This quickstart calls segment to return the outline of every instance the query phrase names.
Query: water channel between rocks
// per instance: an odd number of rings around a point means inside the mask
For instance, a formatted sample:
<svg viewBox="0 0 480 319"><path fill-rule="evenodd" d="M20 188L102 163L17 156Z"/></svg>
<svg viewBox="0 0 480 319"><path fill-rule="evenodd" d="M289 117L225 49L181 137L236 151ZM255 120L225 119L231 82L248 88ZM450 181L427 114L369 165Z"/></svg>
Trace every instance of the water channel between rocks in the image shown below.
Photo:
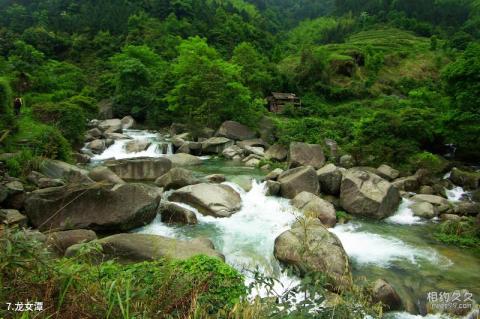
<svg viewBox="0 0 480 319"><path fill-rule="evenodd" d="M480 294L480 256L460 248L443 245L435 241L432 236L435 221L427 221L414 216L408 207L409 201L404 199L395 215L383 221L362 220L356 219L349 223L331 229L340 239L351 261L354 276L373 281L380 278L387 280L395 287L409 310L425 303L428 292L452 292L458 289L468 289L478 301ZM273 256L274 241L277 236L288 229L300 214L286 199L265 196L266 189L259 179L267 173L258 169L248 168L239 163L204 157L203 165L189 168L200 176L212 174L225 174L227 183L240 193L242 201L242 209L229 218L216 218L203 215L197 212L198 224L191 226L175 226L163 224L158 216L150 225L136 231L143 233L155 234L180 239L190 239L198 237L207 237L213 241L216 248L225 255L227 263L242 271L258 269L267 275L277 278L285 286L279 285L275 288L280 291L296 283L297 279L284 274L280 265ZM155 132L128 130L123 133L134 139L147 139L153 143L145 152L127 154L124 149L125 140L117 141L101 154L92 159L98 163L111 158L121 159L136 157L161 157L162 146L169 140ZM451 201L457 201L463 192L460 187L447 192ZM423 318L405 313L394 313L387 316L393 318ZM440 318L439 316L431 315L425 318ZM167 153L171 153L170 145Z"/></svg>

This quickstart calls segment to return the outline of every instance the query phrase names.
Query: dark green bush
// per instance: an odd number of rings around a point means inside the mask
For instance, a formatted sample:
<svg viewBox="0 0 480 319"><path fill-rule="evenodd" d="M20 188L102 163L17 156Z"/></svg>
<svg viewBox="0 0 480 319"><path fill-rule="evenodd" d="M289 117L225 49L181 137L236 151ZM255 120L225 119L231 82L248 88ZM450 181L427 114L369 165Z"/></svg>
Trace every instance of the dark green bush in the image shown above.
<svg viewBox="0 0 480 319"><path fill-rule="evenodd" d="M63 136L72 144L79 144L83 142L83 136L86 129L87 119L84 109L77 105L70 102L64 102L60 103L49 103L33 106L33 114L36 119L42 122L55 126L61 131Z"/></svg>
<svg viewBox="0 0 480 319"><path fill-rule="evenodd" d="M8 80L4 78L0 78L0 135L3 130L12 126L14 122L14 119L12 103L13 103L12 96L12 92Z"/></svg>

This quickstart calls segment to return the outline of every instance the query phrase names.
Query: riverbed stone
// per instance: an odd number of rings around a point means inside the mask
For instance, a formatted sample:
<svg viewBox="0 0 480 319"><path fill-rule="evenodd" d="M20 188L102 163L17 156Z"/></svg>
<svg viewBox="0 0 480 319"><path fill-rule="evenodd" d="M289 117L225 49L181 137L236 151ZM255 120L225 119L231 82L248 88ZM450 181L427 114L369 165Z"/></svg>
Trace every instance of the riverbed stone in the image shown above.
<svg viewBox="0 0 480 319"><path fill-rule="evenodd" d="M420 202L427 202L437 206L444 205L449 205L449 204L448 200L442 197L434 195L418 194L416 195L415 195L411 198L413 201Z"/></svg>
<svg viewBox="0 0 480 319"><path fill-rule="evenodd" d="M328 277L327 288L333 291L344 291L351 287L352 283L350 266L348 257L340 241L336 235L328 231L318 219L308 218L295 223L290 230L284 232L275 239L274 250L274 255L278 260L287 265L298 269L302 273L310 271L325 273Z"/></svg>
<svg viewBox="0 0 480 319"><path fill-rule="evenodd" d="M222 154L223 151L227 148L233 145L234 145L234 141L230 139L223 137L212 137L202 142L202 150L203 154Z"/></svg>
<svg viewBox="0 0 480 319"><path fill-rule="evenodd" d="M107 237L94 241L101 246L101 251L99 256L95 251L91 253L100 260L105 260L114 259L124 263L135 263L145 261L152 261L166 258L178 260L185 260L197 255L206 255L223 261L225 256L200 241L186 241L174 239L156 235L133 233L123 233ZM77 255L84 244L77 244L68 248L65 255L69 257Z"/></svg>
<svg viewBox="0 0 480 319"><path fill-rule="evenodd" d="M27 217L19 212L18 210L14 209L0 209L0 223L6 225L10 226L17 225L21 227L25 227L27 223Z"/></svg>
<svg viewBox="0 0 480 319"><path fill-rule="evenodd" d="M97 166L90 171L88 175L91 179L97 182L107 182L113 184L121 184L126 182L122 179L111 170L107 167L103 166ZM58 185L56 186L60 186L62 185Z"/></svg>
<svg viewBox="0 0 480 319"><path fill-rule="evenodd" d="M475 216L480 213L480 203L464 201L462 202L455 203L454 209L453 210L455 214L463 216Z"/></svg>
<svg viewBox="0 0 480 319"><path fill-rule="evenodd" d="M152 143L149 141L145 139L146 140L132 140L127 142L124 147L125 147L125 151L128 153L137 153L145 151L149 148Z"/></svg>
<svg viewBox="0 0 480 319"><path fill-rule="evenodd" d="M299 167L288 170L279 175L278 180L281 185L281 196L283 197L292 199L300 193L304 191L316 194L320 193L320 188L318 178L315 170L310 166L302 166L304 167Z"/></svg>
<svg viewBox="0 0 480 319"><path fill-rule="evenodd" d="M94 181L88 177L88 171L67 163L61 161L48 159L43 161L40 165L40 172L44 175L50 178L57 179L61 179L66 182L71 184L74 183L79 183L90 184Z"/></svg>
<svg viewBox="0 0 480 319"><path fill-rule="evenodd" d="M392 215L397 209L401 199L398 189L392 186L392 184L377 175L358 168L353 168L346 171L343 175L340 196L341 205L345 211L353 215L357 215L379 219L385 218Z"/></svg>
<svg viewBox="0 0 480 319"><path fill-rule="evenodd" d="M40 189L53 187L57 187L65 185L65 182L60 179L54 179L43 177L38 180L38 186Z"/></svg>
<svg viewBox="0 0 480 319"><path fill-rule="evenodd" d="M289 163L289 167L292 168L303 166L311 166L315 169L321 169L325 164L325 156L321 145L317 144L309 144L296 142L292 142L290 145L288 159Z"/></svg>
<svg viewBox="0 0 480 319"><path fill-rule="evenodd" d="M284 172L284 170L280 168L276 168L266 175L264 179L267 180L277 180L280 175Z"/></svg>
<svg viewBox="0 0 480 319"><path fill-rule="evenodd" d="M372 290L373 300L375 302L381 302L384 309L388 311L399 310L402 308L402 301L395 289L386 281L382 279L378 279L378 280L374 282Z"/></svg>
<svg viewBox="0 0 480 319"><path fill-rule="evenodd" d="M211 183L215 183L219 184L225 182L226 180L226 179L225 175L221 174L213 174L205 177L206 180Z"/></svg>
<svg viewBox="0 0 480 319"><path fill-rule="evenodd" d="M399 177L399 171L385 164L383 164L377 168L377 175L389 181L391 181Z"/></svg>
<svg viewBox="0 0 480 319"><path fill-rule="evenodd" d="M77 230L72 230L53 232L46 235L46 243L49 248L60 256L64 255L66 250L71 246L77 244L89 242L98 238L94 231L85 229L75 229Z"/></svg>
<svg viewBox="0 0 480 319"><path fill-rule="evenodd" d="M254 138L256 139L242 140L244 141L238 141L236 145L237 145L242 148L249 147L260 147L264 149L267 149L269 146L269 144L262 139L258 138Z"/></svg>
<svg viewBox="0 0 480 319"><path fill-rule="evenodd" d="M408 207L413 211L414 216L422 217L423 218L430 219L434 218L437 214L437 210L436 209L431 203L425 202L416 202L412 204Z"/></svg>
<svg viewBox="0 0 480 319"><path fill-rule="evenodd" d="M195 208L202 214L217 217L229 217L241 209L241 199L239 194L233 189L230 186L222 184L215 184L201 183L184 187L172 193L169 198L170 201L185 203Z"/></svg>
<svg viewBox="0 0 480 319"><path fill-rule="evenodd" d="M97 231L115 232L120 231L127 231L150 223L156 215L161 193L158 188L142 184L133 184L102 185L93 187L81 185L74 187L69 186L43 189L30 193L25 203L25 211L31 223L41 230L50 230L91 229Z"/></svg>
<svg viewBox="0 0 480 319"><path fill-rule="evenodd" d="M190 225L197 224L197 217L193 211L182 206L177 203L163 201L160 205L159 211L161 215L162 222L167 223L171 223L188 224Z"/></svg>
<svg viewBox="0 0 480 319"><path fill-rule="evenodd" d="M334 227L336 223L336 211L333 205L329 202L311 193L306 192L302 192L295 197L292 201L292 205L300 210L308 217L318 218L326 228Z"/></svg>
<svg viewBox="0 0 480 319"><path fill-rule="evenodd" d="M225 159L230 159L230 160L236 157L237 156L243 157L245 151L240 147L237 145L233 145L223 150L222 153L223 157L227 158Z"/></svg>
<svg viewBox="0 0 480 319"><path fill-rule="evenodd" d="M279 182L271 180L267 180L266 183L267 192L266 190L266 196L275 196L279 195L281 189L281 185Z"/></svg>
<svg viewBox="0 0 480 319"><path fill-rule="evenodd" d="M110 119L102 121L98 124L98 128L101 130L105 133L122 133L122 121L119 119Z"/></svg>
<svg viewBox="0 0 480 319"><path fill-rule="evenodd" d="M215 136L225 137L230 139L239 141L253 139L256 134L251 129L244 125L234 121L225 121L220 127L217 132Z"/></svg>
<svg viewBox="0 0 480 319"><path fill-rule="evenodd" d="M183 153L179 153L177 154L168 155L167 157L171 162L173 167L196 166L201 165L202 163L201 159L196 156L188 154Z"/></svg>
<svg viewBox="0 0 480 319"><path fill-rule="evenodd" d="M343 175L342 170L333 164L329 164L316 171L319 180L321 191L326 194L338 196L340 193L340 189Z"/></svg>
<svg viewBox="0 0 480 319"><path fill-rule="evenodd" d="M107 167L123 180L144 181L153 181L168 172L172 167L172 163L170 159L166 158L136 158L132 159L114 160L105 162L105 166Z"/></svg>
<svg viewBox="0 0 480 319"><path fill-rule="evenodd" d="M104 139L95 139L93 140L87 144L87 147L95 154L100 154L104 152L107 147Z"/></svg>
<svg viewBox="0 0 480 319"><path fill-rule="evenodd" d="M392 183L392 185L401 191L412 192L418 191L419 185L418 177L414 175L411 176L405 177L395 179Z"/></svg>
<svg viewBox="0 0 480 319"><path fill-rule="evenodd" d="M158 178L155 182L156 186L163 187L165 190L178 189L189 185L198 184L199 180L194 176L193 172L183 168L179 168L175 167L165 174Z"/></svg>
<svg viewBox="0 0 480 319"><path fill-rule="evenodd" d="M123 129L132 129L135 125L135 119L131 116L126 116L121 119L122 130Z"/></svg>
<svg viewBox="0 0 480 319"><path fill-rule="evenodd" d="M282 162L286 160L288 155L288 149L283 145L279 144L275 144L268 148L265 154L265 158L269 160L277 161Z"/></svg>

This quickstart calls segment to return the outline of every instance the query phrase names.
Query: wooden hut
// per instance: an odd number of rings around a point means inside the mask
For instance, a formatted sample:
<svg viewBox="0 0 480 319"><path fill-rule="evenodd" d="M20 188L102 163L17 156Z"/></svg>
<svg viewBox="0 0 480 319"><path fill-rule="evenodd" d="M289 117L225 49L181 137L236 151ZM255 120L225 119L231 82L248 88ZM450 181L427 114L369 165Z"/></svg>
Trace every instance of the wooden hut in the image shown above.
<svg viewBox="0 0 480 319"><path fill-rule="evenodd" d="M291 104L295 107L300 107L301 105L301 101L299 97L298 97L293 93L284 93L272 92L272 95L267 98L269 106L269 111L275 113L281 113L284 109L287 104Z"/></svg>

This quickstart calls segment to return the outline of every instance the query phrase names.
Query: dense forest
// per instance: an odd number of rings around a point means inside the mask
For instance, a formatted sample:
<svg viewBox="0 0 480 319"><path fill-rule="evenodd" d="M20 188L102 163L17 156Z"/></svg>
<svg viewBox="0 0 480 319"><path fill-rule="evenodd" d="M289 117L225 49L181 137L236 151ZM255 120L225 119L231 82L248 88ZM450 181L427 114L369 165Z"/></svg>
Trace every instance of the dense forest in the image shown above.
<svg viewBox="0 0 480 319"><path fill-rule="evenodd" d="M104 147L110 132L126 139L121 130L99 129L103 120L131 117L142 132L166 133L174 152L176 133L186 133L184 142L204 149L203 142L228 120L246 130L247 138L229 138L223 143L240 150L241 142L254 161L250 172L271 170L272 179L262 176L262 181L277 186L276 195L281 194L280 178L285 171L312 166L314 184L308 192L323 197L331 210L332 228L355 219L339 188L344 179L374 178L372 199L384 190L377 212L389 210L368 224L360 211L360 221L377 232L382 227L408 241L412 230L380 222L396 213L416 192L433 202L423 203L432 214L413 217L423 227L415 235L431 244L465 248L469 257L463 265L471 277L455 274L464 282L474 278L480 240L479 190L480 136L480 0L58 0L0 0L0 211L2 222L7 213L28 211L27 201L62 186L63 195L53 194L51 202L67 194L69 205L93 189L98 194L83 210L98 216L135 205L138 196L156 207L142 207L121 226L91 224L86 227L70 227L68 217L61 230L81 230L90 239L120 231L129 232L152 223L169 188L148 189L175 166L171 163L163 174L135 184L109 174L111 190L90 175L97 168L79 159L102 155L86 148L87 136L96 131ZM338 238L342 265L349 271L347 294L331 289L330 277L303 271L300 285L275 300L250 299L243 272L224 262L226 257L204 243L191 244L207 254L187 259L149 258L148 262L132 264L98 261L80 247L74 258L52 258L35 242L21 232L4 231L0 225L0 287L0 317L5 314L3 301L10 295L26 300L39 295L49 307L48 318L366 318L380 318L387 309L372 301L363 288L351 284L349 258ZM212 175L202 185L196 175L210 173L211 165L179 179L188 180L181 187L198 184L215 189L207 194L225 191L225 176ZM269 99L273 92L294 93L302 103L288 103L278 112L271 112ZM291 154L298 142L321 158L319 166L310 165L317 157L292 166ZM330 293L339 293L343 299L333 310L315 313L316 305L325 303ZM334 191L322 195L320 180L323 173L339 179ZM447 192L459 186L473 192L465 203ZM424 314L428 312L415 300L397 309ZM46 161L64 174L59 177L37 172ZM267 148L285 151L278 161L264 158ZM254 278L273 290L275 281L255 271ZM272 130L271 140L252 140L266 127ZM410 277L402 296L412 294L419 288ZM450 219L439 225L420 221L443 215ZM327 162L343 155L353 162L350 166ZM235 194L230 196L240 209L249 198ZM33 222L39 216L29 217L28 223L48 235L50 231ZM348 175L353 167L367 167L360 177ZM215 148L214 160L233 159ZM266 208L282 211L284 202L278 200ZM293 300L297 293L312 296L319 300ZM329 145L338 145L338 156L325 153ZM361 209L377 204L368 198ZM222 173L233 169L222 161ZM295 199L296 184L292 193L281 197ZM289 220L292 231L301 227ZM254 200L267 202L267 194ZM457 250L450 257L462 256ZM180 126L186 132L174 132Z"/></svg>
<svg viewBox="0 0 480 319"><path fill-rule="evenodd" d="M287 143L294 140L316 143L331 137L358 159L401 164L423 161L436 162L435 155L447 154L446 144L454 144L459 159L474 162L479 160L479 56L480 4L476 1L294 1L205 1L193 0L171 1L116 1L98 2L89 1L3 1L0 7L0 71L2 75L2 123L3 147L9 151L29 142L33 154L68 159L71 149L82 140L86 120L96 116L98 106L112 106L114 116L133 115L137 121L158 128L176 121L214 127L228 118L250 124L266 113L266 97L271 92L293 92L302 98L302 108L284 110L283 114L274 117L280 141ZM11 97L23 96L26 107L22 117L14 119L10 113Z"/></svg>

